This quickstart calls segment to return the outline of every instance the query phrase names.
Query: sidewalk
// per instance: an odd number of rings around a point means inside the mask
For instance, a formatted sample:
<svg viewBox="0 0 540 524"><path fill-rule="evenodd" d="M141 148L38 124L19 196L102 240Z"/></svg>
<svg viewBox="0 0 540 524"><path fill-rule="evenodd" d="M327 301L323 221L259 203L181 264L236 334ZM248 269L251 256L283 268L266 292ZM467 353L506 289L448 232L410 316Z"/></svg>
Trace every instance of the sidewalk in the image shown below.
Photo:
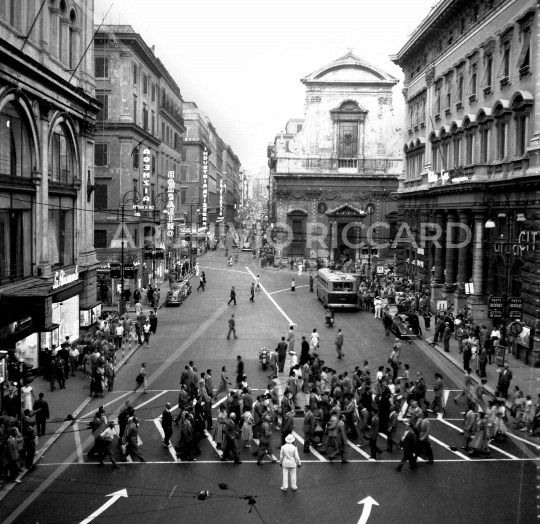
<svg viewBox="0 0 540 524"><path fill-rule="evenodd" d="M90 379L86 379L83 371L77 371L76 376L66 379L66 390L55 389L54 393L50 391L50 383L41 376L37 376L31 384L36 400L40 393L44 393L44 399L49 405L50 417L47 423L45 436L39 438L35 456L34 464L38 464L39 460L56 441L67 428L73 424L73 420L92 402L96 410L100 404L107 400L107 392L104 399L94 399L89 396L90 386ZM116 373L125 365L140 346L135 340L130 345L126 346L121 358L117 360ZM162 282L160 286L160 308L164 305L169 287L168 282ZM0 483L0 501L15 484L5 482L1 478ZM23 478L27 471L25 468L18 478Z"/></svg>
<svg viewBox="0 0 540 524"><path fill-rule="evenodd" d="M536 368L526 364L509 353L506 353L506 360L513 375L509 391L509 397L513 390L513 386L518 386L524 395L530 394L535 402L540 392L540 368ZM424 331L424 339L414 341L419 347L430 350L434 349L450 361L462 371L464 372L462 355L459 355L458 344L453 335L450 341L450 352L445 352L442 341L437 342L436 345L431 345L434 335L433 328L428 332ZM498 382L500 369L492 359L492 364L486 366L486 380L487 378L486 390L494 396ZM480 378L473 373L473 378L480 383ZM476 366L470 366L474 370Z"/></svg>

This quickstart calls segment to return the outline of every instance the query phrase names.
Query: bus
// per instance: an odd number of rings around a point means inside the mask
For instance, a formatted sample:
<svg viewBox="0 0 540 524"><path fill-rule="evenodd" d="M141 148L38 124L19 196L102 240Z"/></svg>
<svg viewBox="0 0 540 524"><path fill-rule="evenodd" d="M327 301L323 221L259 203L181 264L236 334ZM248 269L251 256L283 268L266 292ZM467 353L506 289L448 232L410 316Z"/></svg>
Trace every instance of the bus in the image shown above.
<svg viewBox="0 0 540 524"><path fill-rule="evenodd" d="M358 309L358 296L357 298L358 284L357 280L353 275L333 270L326 268L318 269L316 280L317 292L317 298L322 301L325 307L340 308L349 308Z"/></svg>

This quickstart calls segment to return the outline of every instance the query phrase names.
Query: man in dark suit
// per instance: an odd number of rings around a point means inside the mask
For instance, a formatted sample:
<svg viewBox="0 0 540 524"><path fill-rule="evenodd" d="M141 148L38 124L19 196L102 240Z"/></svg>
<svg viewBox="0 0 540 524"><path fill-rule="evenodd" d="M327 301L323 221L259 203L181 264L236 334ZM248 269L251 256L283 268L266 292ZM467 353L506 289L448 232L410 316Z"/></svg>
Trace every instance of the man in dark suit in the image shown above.
<svg viewBox="0 0 540 524"><path fill-rule="evenodd" d="M508 394L508 390L510 386L511 381L513 377L512 371L508 367L508 363L505 362L503 368L500 372L498 384L498 388L502 395L506 398Z"/></svg>
<svg viewBox="0 0 540 524"><path fill-rule="evenodd" d="M40 392L38 400L34 401L33 410L35 412L37 435L40 436L44 435L46 430L46 422L50 416L48 403L44 399L44 394Z"/></svg>
<svg viewBox="0 0 540 524"><path fill-rule="evenodd" d="M282 337L280 342L277 347L279 372L283 373L287 350L287 344L285 340L285 337Z"/></svg>
<svg viewBox="0 0 540 524"><path fill-rule="evenodd" d="M173 421L173 417L171 411L170 412L171 405L168 401L164 410L162 413L162 418L161 422L164 433L164 437L163 441L164 447L170 447L170 439L173 433L173 427L172 429Z"/></svg>
<svg viewBox="0 0 540 524"><path fill-rule="evenodd" d="M304 453L310 453L310 446L311 438L314 432L315 426L315 419L309 405L304 406L305 414L303 422L304 444L304 450L303 448Z"/></svg>
<svg viewBox="0 0 540 524"><path fill-rule="evenodd" d="M378 450L377 447L377 438L379 431L379 421L378 410L374 409L372 412L372 416L370 432L370 440L371 458L376 459L376 455Z"/></svg>

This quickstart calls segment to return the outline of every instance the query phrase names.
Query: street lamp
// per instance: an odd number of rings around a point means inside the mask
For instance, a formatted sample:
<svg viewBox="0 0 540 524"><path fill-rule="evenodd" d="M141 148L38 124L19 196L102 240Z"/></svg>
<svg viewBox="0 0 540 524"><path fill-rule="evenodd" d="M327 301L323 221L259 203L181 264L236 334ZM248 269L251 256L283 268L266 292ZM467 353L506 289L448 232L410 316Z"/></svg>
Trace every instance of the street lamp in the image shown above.
<svg viewBox="0 0 540 524"><path fill-rule="evenodd" d="M368 266L369 280L372 281L371 262L371 240L372 239L368 238ZM374 214L375 210L375 205L371 203L368 203L365 210L368 215L369 215L370 219L370 235L371 237L372 215Z"/></svg>
<svg viewBox="0 0 540 524"><path fill-rule="evenodd" d="M125 193L120 206L121 208L121 219L122 229L121 250L121 294L119 304L119 312L122 316L126 311L125 307L124 290L124 243L125 239L124 236L125 214L125 206L131 203L133 207L134 212L133 216L140 217L139 204L142 200L142 195L135 189ZM132 193L134 195L129 198L126 197Z"/></svg>

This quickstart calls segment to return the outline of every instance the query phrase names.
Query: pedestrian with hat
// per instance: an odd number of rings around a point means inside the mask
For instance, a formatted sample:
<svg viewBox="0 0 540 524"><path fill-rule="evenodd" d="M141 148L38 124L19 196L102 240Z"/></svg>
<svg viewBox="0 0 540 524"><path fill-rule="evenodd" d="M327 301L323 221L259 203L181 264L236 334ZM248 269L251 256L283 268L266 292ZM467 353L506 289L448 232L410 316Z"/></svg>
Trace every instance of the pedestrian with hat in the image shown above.
<svg viewBox="0 0 540 524"><path fill-rule="evenodd" d="M380 296L376 296L374 302L375 315L374 318L382 318L382 311L383 307L382 300Z"/></svg>
<svg viewBox="0 0 540 524"><path fill-rule="evenodd" d="M450 351L449 344L450 344L451 332L450 325L447 321L445 324L444 332L443 330L442 338L444 346L444 350L445 352L449 352Z"/></svg>
<svg viewBox="0 0 540 524"><path fill-rule="evenodd" d="M290 434L285 438L286 443L281 447L280 454L280 464L283 469L283 478L281 490L287 492L289 476L291 480L291 487L293 491L297 491L297 467L301 467L301 463L296 446L293 444L295 440L294 435Z"/></svg>
<svg viewBox="0 0 540 524"><path fill-rule="evenodd" d="M170 439L173 434L173 417L171 411L171 404L167 401L164 411L162 412L161 423L163 430L164 434L163 443L166 448L170 446Z"/></svg>

